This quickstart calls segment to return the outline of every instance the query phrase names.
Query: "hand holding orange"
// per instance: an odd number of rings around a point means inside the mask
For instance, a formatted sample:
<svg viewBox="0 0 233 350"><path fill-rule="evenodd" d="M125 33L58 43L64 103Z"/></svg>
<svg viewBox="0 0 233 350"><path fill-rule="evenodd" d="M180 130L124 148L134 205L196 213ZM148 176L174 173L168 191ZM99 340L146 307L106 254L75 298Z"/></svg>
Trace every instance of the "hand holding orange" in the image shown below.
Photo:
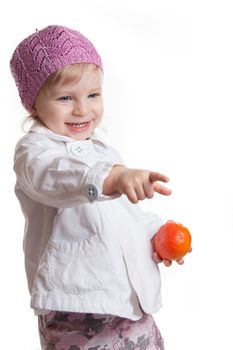
<svg viewBox="0 0 233 350"><path fill-rule="evenodd" d="M162 225L152 240L153 248L163 260L179 260L183 258L191 249L191 239L192 241L191 235L188 229L179 223L177 223L174 221L168 221L163 225Z"/></svg>

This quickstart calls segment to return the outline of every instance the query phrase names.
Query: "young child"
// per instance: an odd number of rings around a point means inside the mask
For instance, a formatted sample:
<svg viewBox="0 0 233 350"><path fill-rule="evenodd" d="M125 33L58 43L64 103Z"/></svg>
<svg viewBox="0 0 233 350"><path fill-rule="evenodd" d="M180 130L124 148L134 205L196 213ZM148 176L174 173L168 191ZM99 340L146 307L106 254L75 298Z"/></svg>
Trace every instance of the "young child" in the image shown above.
<svg viewBox="0 0 233 350"><path fill-rule="evenodd" d="M160 183L169 182L166 176L153 171L126 168L117 151L99 139L95 131L103 118L103 104L102 91L103 69L101 58L92 43L80 33L65 27L53 25L35 32L20 43L13 54L10 64L22 103L34 121L33 126L16 145L14 167L17 179L15 190L25 218L25 233L24 240L25 262L32 307L39 319L39 333L43 350L116 349L164 349L163 340L151 314L157 312L161 306L160 289L160 277L157 263L162 260L152 252L151 239L162 223L158 216L142 212L136 203L147 198L152 198L155 192L168 196L172 192Z"/></svg>

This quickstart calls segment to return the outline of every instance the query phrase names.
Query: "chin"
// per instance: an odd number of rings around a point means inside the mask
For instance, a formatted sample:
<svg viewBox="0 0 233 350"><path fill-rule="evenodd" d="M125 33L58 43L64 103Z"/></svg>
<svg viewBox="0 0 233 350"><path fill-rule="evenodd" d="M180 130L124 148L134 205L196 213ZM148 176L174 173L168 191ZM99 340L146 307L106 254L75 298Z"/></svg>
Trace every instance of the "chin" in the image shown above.
<svg viewBox="0 0 233 350"><path fill-rule="evenodd" d="M90 139L91 135L92 134L87 133L89 134L79 135L75 135L69 136L78 141L83 141L87 139Z"/></svg>

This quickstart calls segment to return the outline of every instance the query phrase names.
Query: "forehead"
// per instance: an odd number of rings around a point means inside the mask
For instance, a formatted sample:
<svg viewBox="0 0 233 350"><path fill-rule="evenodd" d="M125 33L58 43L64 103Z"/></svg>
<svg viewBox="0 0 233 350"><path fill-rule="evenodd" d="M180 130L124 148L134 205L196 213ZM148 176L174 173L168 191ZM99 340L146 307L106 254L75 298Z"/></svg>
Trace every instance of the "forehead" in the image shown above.
<svg viewBox="0 0 233 350"><path fill-rule="evenodd" d="M102 86L103 77L103 73L101 69L95 65L85 64L83 65L77 64L75 65L68 66L52 74L47 80L42 87L39 94L43 94L50 95L51 93L55 93L59 90L77 89L78 88L82 89L86 88L89 89L93 89L98 88Z"/></svg>
<svg viewBox="0 0 233 350"><path fill-rule="evenodd" d="M89 70L85 70L80 77L80 75L74 75L67 77L67 76L62 79L56 84L54 84L54 89L68 88L72 89L73 88L77 89L78 88L82 89L87 88L98 88L102 86L102 79L103 81L102 71L99 69L91 69Z"/></svg>

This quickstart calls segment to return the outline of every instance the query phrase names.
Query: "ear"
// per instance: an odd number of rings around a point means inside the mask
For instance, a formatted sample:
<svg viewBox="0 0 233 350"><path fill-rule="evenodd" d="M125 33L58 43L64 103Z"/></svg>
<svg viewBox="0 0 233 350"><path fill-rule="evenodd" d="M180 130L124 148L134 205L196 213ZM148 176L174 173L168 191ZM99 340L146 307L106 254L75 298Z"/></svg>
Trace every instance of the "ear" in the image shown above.
<svg viewBox="0 0 233 350"><path fill-rule="evenodd" d="M36 106L33 106L30 113L32 117L36 117L37 115L37 111L35 107Z"/></svg>

